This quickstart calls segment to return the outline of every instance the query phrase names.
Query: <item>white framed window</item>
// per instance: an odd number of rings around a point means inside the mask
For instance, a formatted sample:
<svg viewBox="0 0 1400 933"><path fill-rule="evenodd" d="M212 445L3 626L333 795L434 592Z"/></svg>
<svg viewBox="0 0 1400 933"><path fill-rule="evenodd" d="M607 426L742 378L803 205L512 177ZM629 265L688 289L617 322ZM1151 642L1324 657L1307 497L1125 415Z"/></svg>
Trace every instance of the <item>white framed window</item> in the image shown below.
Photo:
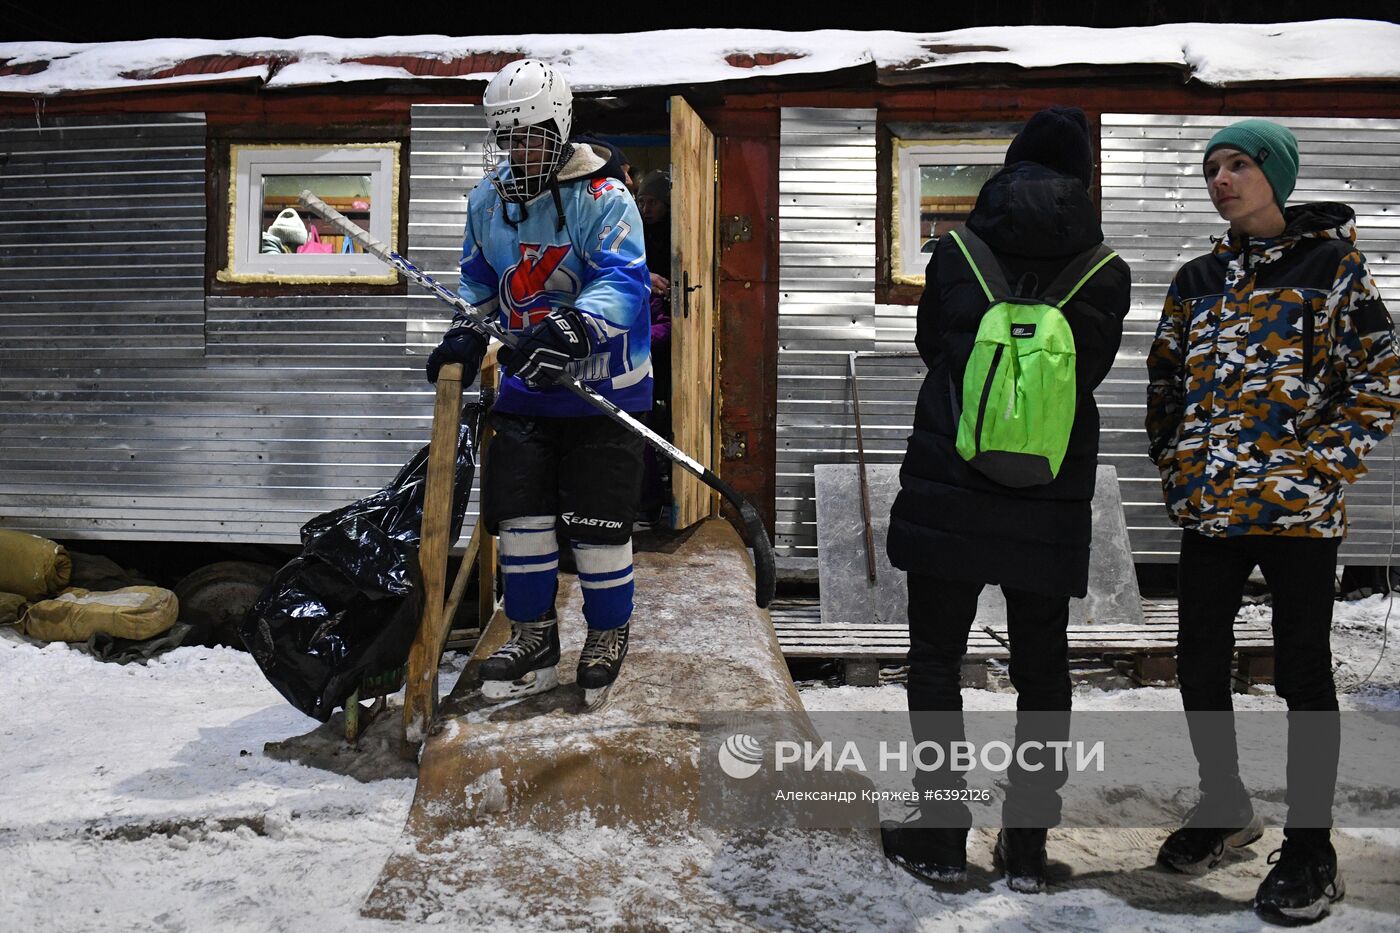
<svg viewBox="0 0 1400 933"><path fill-rule="evenodd" d="M330 283L394 284L398 275L297 202L300 192L306 188L393 249L397 249L397 200L399 173L399 142L328 145L249 144L230 146L230 216L227 264L216 276L220 281L281 284Z"/></svg>
<svg viewBox="0 0 1400 933"><path fill-rule="evenodd" d="M993 138L903 139L897 137L892 140L891 255L893 281L899 284L922 285L929 256L937 237L966 220L972 209L982 185L1001 169L1011 138Z"/></svg>

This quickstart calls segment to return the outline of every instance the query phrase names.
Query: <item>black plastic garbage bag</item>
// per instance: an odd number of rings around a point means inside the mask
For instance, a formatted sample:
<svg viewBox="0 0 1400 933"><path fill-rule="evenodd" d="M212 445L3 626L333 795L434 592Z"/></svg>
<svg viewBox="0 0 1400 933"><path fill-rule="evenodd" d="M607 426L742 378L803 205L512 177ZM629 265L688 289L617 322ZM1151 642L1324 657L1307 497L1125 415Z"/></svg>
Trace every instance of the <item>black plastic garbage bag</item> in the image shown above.
<svg viewBox="0 0 1400 933"><path fill-rule="evenodd" d="M405 663L421 617L421 582L418 547L426 481L428 447L423 447L390 483L370 496L308 521L301 530L304 551L278 571L239 625L239 634L270 683L297 709L325 723L367 677L394 670ZM482 408L478 403L466 406L457 450L451 540L460 534L475 469L475 441Z"/></svg>
<svg viewBox="0 0 1400 933"><path fill-rule="evenodd" d="M363 517L393 539L417 547L419 540L427 473L428 446L424 445L400 470L393 480L374 494L311 519L302 526L300 532L303 547L328 530L354 517ZM460 532L470 494L475 464L474 448L483 406L476 402L465 405L458 447L450 539L455 541Z"/></svg>

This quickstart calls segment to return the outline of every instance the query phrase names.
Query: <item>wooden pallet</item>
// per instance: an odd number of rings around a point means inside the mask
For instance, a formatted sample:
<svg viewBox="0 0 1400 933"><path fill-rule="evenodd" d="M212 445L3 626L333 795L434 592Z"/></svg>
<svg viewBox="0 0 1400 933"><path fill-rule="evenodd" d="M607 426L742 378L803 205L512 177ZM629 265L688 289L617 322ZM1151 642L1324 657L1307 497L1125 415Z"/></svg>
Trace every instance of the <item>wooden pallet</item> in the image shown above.
<svg viewBox="0 0 1400 933"><path fill-rule="evenodd" d="M844 665L847 683L862 685L877 684L880 660L904 660L908 651L908 631L903 625L826 625L819 622L819 608L802 604L777 605L771 616L784 656L791 659L834 659ZM1069 658L1117 663L1138 683L1161 683L1174 679L1177 626L1175 604L1144 603L1145 624L1128 626L1102 625L1069 626L1068 632ZM1237 687L1272 680L1273 638L1271 628L1262 622L1236 625ZM1006 630L983 626L970 631L963 678L967 686L985 680L986 661L1009 659L1011 645Z"/></svg>

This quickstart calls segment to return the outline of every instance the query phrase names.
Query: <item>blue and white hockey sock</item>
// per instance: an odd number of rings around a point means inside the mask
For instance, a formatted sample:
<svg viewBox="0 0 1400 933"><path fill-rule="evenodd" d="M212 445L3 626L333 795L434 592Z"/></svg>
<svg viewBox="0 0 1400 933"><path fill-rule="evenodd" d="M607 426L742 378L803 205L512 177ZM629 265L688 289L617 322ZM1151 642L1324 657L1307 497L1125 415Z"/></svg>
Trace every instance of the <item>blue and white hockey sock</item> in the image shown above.
<svg viewBox="0 0 1400 933"><path fill-rule="evenodd" d="M551 516L528 516L503 520L499 525L500 560L503 577L504 609L507 618L517 622L534 621L553 607L559 565L558 542L555 535L555 518Z"/></svg>
<svg viewBox="0 0 1400 933"><path fill-rule="evenodd" d="M583 598L583 612L589 628L599 630L618 628L628 622L632 613L634 588L631 540L621 545L607 545L573 542L574 551Z"/></svg>

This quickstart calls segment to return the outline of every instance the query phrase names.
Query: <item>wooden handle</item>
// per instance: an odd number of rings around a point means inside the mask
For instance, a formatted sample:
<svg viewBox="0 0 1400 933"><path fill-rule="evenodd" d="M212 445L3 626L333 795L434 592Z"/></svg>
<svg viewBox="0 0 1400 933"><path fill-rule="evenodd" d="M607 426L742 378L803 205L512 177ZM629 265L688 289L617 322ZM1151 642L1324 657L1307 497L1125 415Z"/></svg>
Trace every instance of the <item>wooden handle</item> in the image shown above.
<svg viewBox="0 0 1400 933"><path fill-rule="evenodd" d="M455 619L469 583L473 564L477 561L480 551L482 537L485 533L484 527L479 520L473 529L467 548L460 562L458 571L451 590L446 599L443 614L445 622L442 627L444 631L444 641L450 636L452 623Z"/></svg>
<svg viewBox="0 0 1400 933"><path fill-rule="evenodd" d="M437 671L447 619L444 613L445 578L455 478L455 457L461 417L462 365L454 363L444 365L438 374L421 530L419 555L423 584L422 618L409 656L404 704L403 731L400 753L406 759L415 760L436 711L437 693Z"/></svg>

